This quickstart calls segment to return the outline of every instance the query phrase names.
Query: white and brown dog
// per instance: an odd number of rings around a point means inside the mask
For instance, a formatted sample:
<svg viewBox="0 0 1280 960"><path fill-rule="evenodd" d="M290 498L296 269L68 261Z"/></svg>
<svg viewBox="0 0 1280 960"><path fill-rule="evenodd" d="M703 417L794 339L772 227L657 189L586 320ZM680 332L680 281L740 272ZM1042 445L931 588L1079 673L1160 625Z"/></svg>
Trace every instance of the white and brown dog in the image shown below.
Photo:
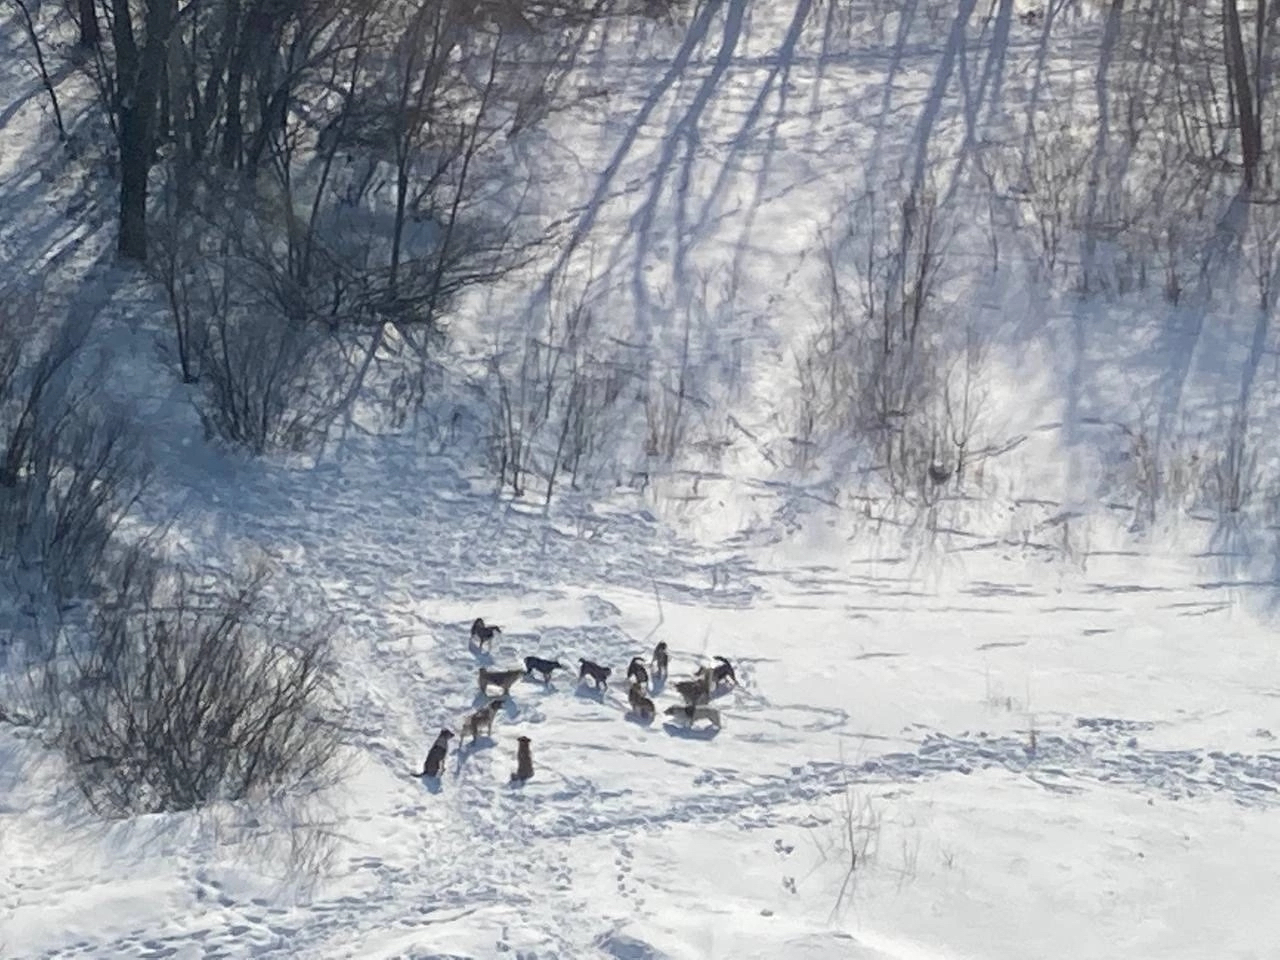
<svg viewBox="0 0 1280 960"><path fill-rule="evenodd" d="M477 677L480 694L487 694L490 686L497 686L501 688L504 696L509 695L510 687L518 680L525 675L525 671L517 668L506 670L491 670L484 668L479 668Z"/></svg>

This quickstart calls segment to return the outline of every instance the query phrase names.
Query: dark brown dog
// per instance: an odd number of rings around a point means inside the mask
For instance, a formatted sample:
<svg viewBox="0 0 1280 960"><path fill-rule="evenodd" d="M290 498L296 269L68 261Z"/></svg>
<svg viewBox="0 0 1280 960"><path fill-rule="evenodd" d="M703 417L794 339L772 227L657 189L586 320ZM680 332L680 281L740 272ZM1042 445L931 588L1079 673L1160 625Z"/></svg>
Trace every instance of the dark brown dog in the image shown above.
<svg viewBox="0 0 1280 960"><path fill-rule="evenodd" d="M517 768L511 777L512 781L524 782L533 776L533 764L531 756L531 739L527 736L520 736L518 740L517 761Z"/></svg>
<svg viewBox="0 0 1280 960"><path fill-rule="evenodd" d="M737 678L732 664L727 658L720 656L716 656L712 658L718 662L712 669L711 679L717 685L724 682L728 682L737 687Z"/></svg>
<svg viewBox="0 0 1280 960"><path fill-rule="evenodd" d="M426 777L437 777L447 755L448 742L455 734L451 730L444 728L440 732L426 756L422 773L420 775Z"/></svg>
<svg viewBox="0 0 1280 960"><path fill-rule="evenodd" d="M607 680L611 673L610 667L600 665L584 658L580 658L579 684L585 677L590 677L597 688L607 687Z"/></svg>
<svg viewBox="0 0 1280 960"><path fill-rule="evenodd" d="M500 627L493 625L486 625L482 618L476 618L473 622L470 633L471 641L481 648L491 644L494 635L502 632Z"/></svg>
<svg viewBox="0 0 1280 960"><path fill-rule="evenodd" d="M643 662L642 658L637 656L632 658L627 670L627 679L645 686L649 681L649 676Z"/></svg>
<svg viewBox="0 0 1280 960"><path fill-rule="evenodd" d="M651 663L653 667L655 675L659 675L665 677L668 673L669 661L668 646L665 641L660 641L655 647Z"/></svg>

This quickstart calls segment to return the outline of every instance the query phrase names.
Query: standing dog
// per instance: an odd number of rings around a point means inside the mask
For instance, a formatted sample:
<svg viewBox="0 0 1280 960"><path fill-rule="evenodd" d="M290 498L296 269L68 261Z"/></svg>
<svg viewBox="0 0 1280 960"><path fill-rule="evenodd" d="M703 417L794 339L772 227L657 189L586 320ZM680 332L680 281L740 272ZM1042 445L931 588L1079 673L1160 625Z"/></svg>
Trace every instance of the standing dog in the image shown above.
<svg viewBox="0 0 1280 960"><path fill-rule="evenodd" d="M677 681L674 685L677 691L685 701L689 705L707 702L710 698L711 687L710 674L704 670L699 672L695 679Z"/></svg>
<svg viewBox="0 0 1280 960"><path fill-rule="evenodd" d="M627 671L627 679L645 686L649 681L649 676L641 657L637 656L631 659Z"/></svg>
<svg viewBox="0 0 1280 960"><path fill-rule="evenodd" d="M708 719L718 730L721 726L721 715L716 708L704 705L695 705L691 704L683 706L670 706L663 712L672 717L682 720L687 727L697 720Z"/></svg>
<svg viewBox="0 0 1280 960"><path fill-rule="evenodd" d="M538 673L542 675L543 683L550 682L552 672L557 669L564 669L563 665L557 660L549 660L534 656L525 656L524 661L526 674Z"/></svg>
<svg viewBox="0 0 1280 960"><path fill-rule="evenodd" d="M638 681L632 683L628 692L629 703L632 710L642 719L647 721L652 719L656 712L654 702L645 695L642 685Z"/></svg>
<svg viewBox="0 0 1280 960"><path fill-rule="evenodd" d="M478 669L478 685L481 694L487 694L489 686L500 686L504 696L508 696L511 686L526 673L518 668L507 670L489 670L483 667Z"/></svg>
<svg viewBox="0 0 1280 960"><path fill-rule="evenodd" d="M500 627L495 625L486 625L483 619L478 617L473 622L470 632L471 641L479 648L483 649L487 645L491 645L494 635L502 632Z"/></svg>
<svg viewBox="0 0 1280 960"><path fill-rule="evenodd" d="M712 668L711 679L717 685L727 681L736 687L738 682L732 663L727 658L720 656L716 656L712 658L719 662Z"/></svg>
<svg viewBox="0 0 1280 960"><path fill-rule="evenodd" d="M520 736L518 740L517 761L517 770L510 775L513 782L524 782L533 776L533 766L530 747L531 741L528 736Z"/></svg>
<svg viewBox="0 0 1280 960"><path fill-rule="evenodd" d="M419 775L425 777L437 777L447 754L448 742L455 734L451 730L444 728L440 732L426 756L422 773Z"/></svg>
<svg viewBox="0 0 1280 960"><path fill-rule="evenodd" d="M487 736L491 736L494 719L503 706L504 701L500 699L492 699L488 705L467 718L464 725L464 735L469 732L474 744L478 738L482 726Z"/></svg>
<svg viewBox="0 0 1280 960"><path fill-rule="evenodd" d="M584 658L580 658L579 684L587 677L590 677L597 688L607 687L607 680L611 673L610 667L600 665Z"/></svg>
<svg viewBox="0 0 1280 960"><path fill-rule="evenodd" d="M652 659L652 664L655 675L659 675L665 677L668 673L669 661L668 646L666 641L660 641L655 647Z"/></svg>

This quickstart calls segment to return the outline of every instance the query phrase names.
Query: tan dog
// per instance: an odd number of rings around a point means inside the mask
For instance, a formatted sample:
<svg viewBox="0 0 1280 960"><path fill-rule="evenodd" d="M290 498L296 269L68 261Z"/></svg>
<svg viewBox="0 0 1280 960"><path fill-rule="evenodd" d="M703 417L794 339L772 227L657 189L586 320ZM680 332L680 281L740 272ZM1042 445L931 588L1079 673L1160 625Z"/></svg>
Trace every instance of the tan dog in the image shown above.
<svg viewBox="0 0 1280 960"><path fill-rule="evenodd" d="M628 697L630 706L633 712L645 720L653 719L656 711L653 701L646 696L642 685L637 680L629 686Z"/></svg>
<svg viewBox="0 0 1280 960"><path fill-rule="evenodd" d="M512 781L524 782L533 776L533 764L531 756L531 739L527 736L520 736L518 740L517 761L517 769L511 776Z"/></svg>
<svg viewBox="0 0 1280 960"><path fill-rule="evenodd" d="M503 706L504 701L500 699L493 699L487 706L469 716L463 725L464 735L470 733L473 744L478 738L482 726L487 736L491 736L494 719Z"/></svg>
<svg viewBox="0 0 1280 960"><path fill-rule="evenodd" d="M511 686L526 673L519 668L507 670L489 670L485 668L478 668L478 685L481 694L487 694L490 686L500 686L504 696L508 696Z"/></svg>
<svg viewBox="0 0 1280 960"><path fill-rule="evenodd" d="M674 685L677 691L688 705L705 703L710 699L711 686L710 679L709 668L704 668L704 672L700 670L695 679L678 681Z"/></svg>

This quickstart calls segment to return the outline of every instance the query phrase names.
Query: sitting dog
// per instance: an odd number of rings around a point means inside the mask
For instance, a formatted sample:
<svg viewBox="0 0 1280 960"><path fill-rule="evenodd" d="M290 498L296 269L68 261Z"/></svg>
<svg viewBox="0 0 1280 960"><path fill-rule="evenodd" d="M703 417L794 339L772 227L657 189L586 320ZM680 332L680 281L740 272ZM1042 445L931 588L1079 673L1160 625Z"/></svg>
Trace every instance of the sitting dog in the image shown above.
<svg viewBox="0 0 1280 960"><path fill-rule="evenodd" d="M420 776L427 777L437 777L447 754L449 739L456 735L450 730L446 728L441 730L425 758L423 770Z"/></svg>
<svg viewBox="0 0 1280 960"><path fill-rule="evenodd" d="M696 705L691 704L682 706L669 706L664 712L671 717L682 720L687 727L697 720L704 719L709 720L718 730L721 726L721 720L720 713L716 708L704 705Z"/></svg>
<svg viewBox="0 0 1280 960"><path fill-rule="evenodd" d="M494 635L502 632L500 627L493 625L486 625L482 618L476 618L471 626L470 635L471 641L475 643L477 647L483 649L486 645L490 645Z"/></svg>
<svg viewBox="0 0 1280 960"><path fill-rule="evenodd" d="M525 675L525 671L516 668L507 670L489 670L483 667L478 669L478 684L481 694L487 694L489 686L501 686L504 697L509 695L510 687L519 679Z"/></svg>
<svg viewBox="0 0 1280 960"><path fill-rule="evenodd" d="M660 641L655 647L651 663L655 674L665 677L668 673L669 661L668 646L665 641Z"/></svg>
<svg viewBox="0 0 1280 960"><path fill-rule="evenodd" d="M607 680L611 673L610 667L600 665L584 658L580 658L579 684L589 676L597 688L607 687Z"/></svg>
<svg viewBox="0 0 1280 960"><path fill-rule="evenodd" d="M633 712L646 721L652 719L656 712L654 702L645 695L643 687L640 682L634 681L629 688L628 697L630 706Z"/></svg>
<svg viewBox="0 0 1280 960"><path fill-rule="evenodd" d="M712 658L719 662L712 668L711 679L717 685L726 681L737 687L737 678L732 664L727 658L720 656L716 656Z"/></svg>
<svg viewBox="0 0 1280 960"><path fill-rule="evenodd" d="M511 774L511 781L524 782L533 776L533 766L530 747L531 741L528 736L520 736L518 740L517 761L517 770Z"/></svg>
<svg viewBox="0 0 1280 960"><path fill-rule="evenodd" d="M711 687L709 674L701 670L695 679L677 681L674 685L677 691L685 701L687 705L706 703L710 698Z"/></svg>
<svg viewBox="0 0 1280 960"><path fill-rule="evenodd" d="M549 660L534 656L525 656L524 661L526 675L534 673L542 674L543 683L550 682L552 671L565 668L558 660Z"/></svg>
<svg viewBox="0 0 1280 960"><path fill-rule="evenodd" d="M504 703L503 699L492 699L488 705L467 718L464 725L464 734L470 733L473 744L478 738L482 726L487 736L491 736L494 718L501 709Z"/></svg>
<svg viewBox="0 0 1280 960"><path fill-rule="evenodd" d="M649 683L649 676L641 657L637 656L632 658L627 670L627 679L643 685Z"/></svg>

